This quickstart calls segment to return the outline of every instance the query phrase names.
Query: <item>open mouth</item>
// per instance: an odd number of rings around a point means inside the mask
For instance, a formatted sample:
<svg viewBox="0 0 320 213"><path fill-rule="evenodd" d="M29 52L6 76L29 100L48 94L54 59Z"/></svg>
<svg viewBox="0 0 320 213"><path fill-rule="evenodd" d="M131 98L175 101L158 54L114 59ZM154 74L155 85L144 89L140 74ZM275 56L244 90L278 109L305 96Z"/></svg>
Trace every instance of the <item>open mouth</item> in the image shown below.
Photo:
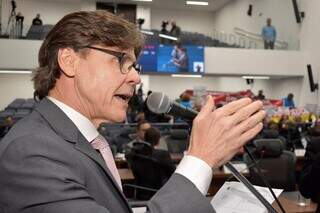
<svg viewBox="0 0 320 213"><path fill-rule="evenodd" d="M128 102L130 100L131 96L132 95L122 94L118 94L114 96L121 99L124 101Z"/></svg>

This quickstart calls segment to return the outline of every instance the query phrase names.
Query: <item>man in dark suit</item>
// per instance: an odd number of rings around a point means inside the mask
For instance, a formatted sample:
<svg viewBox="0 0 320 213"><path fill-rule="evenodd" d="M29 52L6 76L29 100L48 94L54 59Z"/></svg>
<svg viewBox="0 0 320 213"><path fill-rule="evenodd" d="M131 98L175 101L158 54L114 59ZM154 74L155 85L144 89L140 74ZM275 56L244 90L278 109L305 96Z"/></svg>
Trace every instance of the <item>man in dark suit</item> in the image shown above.
<svg viewBox="0 0 320 213"><path fill-rule="evenodd" d="M160 131L157 129L153 127L150 127L145 133L145 141L151 145L154 148L152 154L152 158L156 159L165 169L166 173L166 177L162 177L165 179L168 179L173 173L175 169L175 167L170 156L170 154L168 151L159 149L158 147L160 138Z"/></svg>
<svg viewBox="0 0 320 213"><path fill-rule="evenodd" d="M0 212L9 213L89 213L127 213L132 212L123 194L119 175L108 144L97 130L101 122L121 122L125 120L129 100L132 96L135 86L141 82L139 72L135 68L136 60L143 46L143 38L135 25L106 11L97 11L91 12L82 11L68 14L60 20L48 34L39 51L39 65L34 75L35 98L42 100L34 111L16 124L0 142ZM199 212L214 212L213 208L205 197L212 178L212 169L220 166L232 158L248 140L254 137L262 128L261 121L265 115L261 102L252 102L249 98L242 99L215 110L212 97L208 96L206 103L194 121L189 150L172 176L148 203L147 212L182 212L186 213Z"/></svg>

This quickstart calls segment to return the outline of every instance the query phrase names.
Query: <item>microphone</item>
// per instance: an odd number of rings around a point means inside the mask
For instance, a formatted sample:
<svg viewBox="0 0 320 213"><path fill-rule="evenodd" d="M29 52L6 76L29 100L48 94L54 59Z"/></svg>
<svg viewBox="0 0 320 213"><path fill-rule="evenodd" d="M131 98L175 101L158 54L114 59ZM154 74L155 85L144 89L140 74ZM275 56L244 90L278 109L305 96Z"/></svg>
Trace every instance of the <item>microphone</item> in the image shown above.
<svg viewBox="0 0 320 213"><path fill-rule="evenodd" d="M192 109L183 106L176 102L172 101L170 101L169 97L164 94L165 93L158 92L154 92L148 97L147 101L147 105L150 111L151 111L157 114L163 114L161 113L169 114L175 116L179 116L183 118L188 120L192 120L197 116L198 112Z"/></svg>

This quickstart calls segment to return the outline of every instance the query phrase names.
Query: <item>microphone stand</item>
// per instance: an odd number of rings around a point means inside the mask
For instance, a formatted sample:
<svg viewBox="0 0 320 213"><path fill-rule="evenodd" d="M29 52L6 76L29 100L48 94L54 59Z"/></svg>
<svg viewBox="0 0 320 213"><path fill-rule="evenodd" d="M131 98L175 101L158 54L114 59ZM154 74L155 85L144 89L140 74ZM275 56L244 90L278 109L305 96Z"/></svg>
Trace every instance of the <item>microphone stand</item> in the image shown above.
<svg viewBox="0 0 320 213"><path fill-rule="evenodd" d="M268 211L269 212L274 213L278 213L266 199L260 194L246 178L234 168L234 166L228 162L225 165L231 172L235 177L237 179L244 184L251 193L265 206Z"/></svg>

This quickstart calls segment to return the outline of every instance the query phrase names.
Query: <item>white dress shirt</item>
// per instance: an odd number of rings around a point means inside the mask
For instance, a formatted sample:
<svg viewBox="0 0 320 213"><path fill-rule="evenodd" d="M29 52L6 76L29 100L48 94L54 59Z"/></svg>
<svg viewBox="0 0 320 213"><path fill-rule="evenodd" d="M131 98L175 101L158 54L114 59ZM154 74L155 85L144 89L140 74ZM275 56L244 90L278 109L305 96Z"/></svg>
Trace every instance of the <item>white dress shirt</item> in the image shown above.
<svg viewBox="0 0 320 213"><path fill-rule="evenodd" d="M212 179L213 173L211 167L207 163L200 159L196 157L188 155L185 155L182 159L175 172L185 177L191 181L199 190L203 195L206 195L210 185ZM58 106L67 116L75 125L84 137L90 142L96 138L99 134L96 128L90 120L86 117L72 108L52 97L48 97L48 99Z"/></svg>

